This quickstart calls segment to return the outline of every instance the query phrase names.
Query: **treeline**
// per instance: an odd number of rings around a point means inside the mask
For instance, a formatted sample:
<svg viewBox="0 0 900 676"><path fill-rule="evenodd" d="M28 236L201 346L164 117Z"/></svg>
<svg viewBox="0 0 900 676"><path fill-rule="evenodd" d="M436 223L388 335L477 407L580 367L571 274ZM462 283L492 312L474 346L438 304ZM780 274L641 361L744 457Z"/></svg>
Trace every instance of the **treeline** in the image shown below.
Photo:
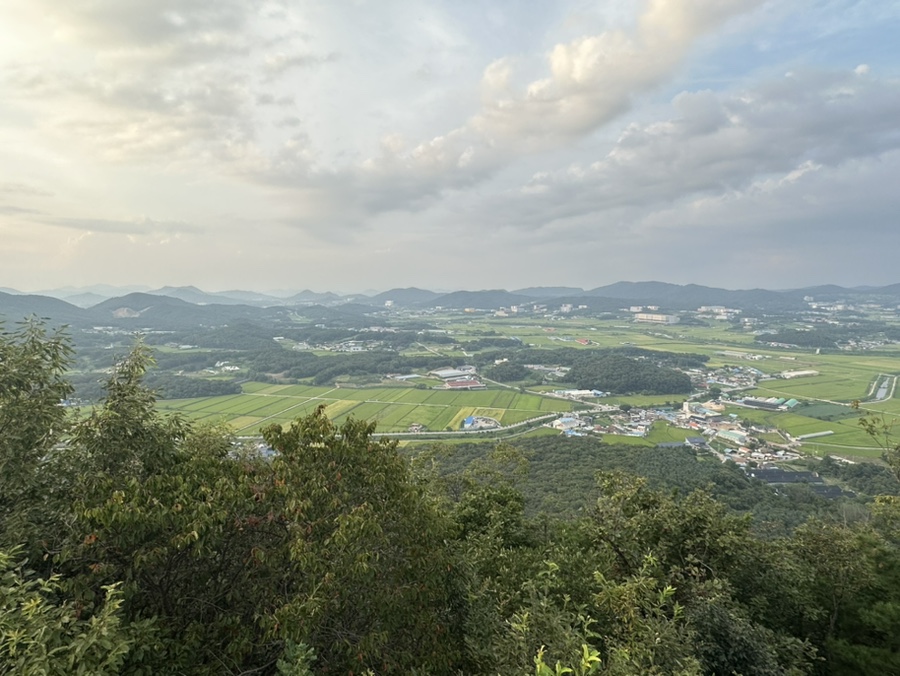
<svg viewBox="0 0 900 676"><path fill-rule="evenodd" d="M146 378L147 387L153 391L161 399L177 399L228 395L241 393L241 386L232 380L211 379L173 375L156 371L151 371Z"/></svg>
<svg viewBox="0 0 900 676"><path fill-rule="evenodd" d="M520 340L502 337L483 337L463 343L466 351L476 351L492 349L517 349L523 347Z"/></svg>
<svg viewBox="0 0 900 676"><path fill-rule="evenodd" d="M595 389L617 394L646 394L650 395L687 394L691 392L692 386L690 377L679 371L645 360L637 359L618 354L585 355L572 366L565 379L580 389Z"/></svg>
<svg viewBox="0 0 900 676"><path fill-rule="evenodd" d="M710 357L706 355L649 350L632 346L624 346L619 348L590 349L584 350L572 348L546 349L525 348L514 350L499 350L481 353L475 357L475 363L487 368L485 372L490 378L504 382L527 379L528 375L523 369L525 365L538 364L569 367L570 371L562 381L581 389L596 389L617 394L690 394L692 387L690 377L678 370L703 368ZM494 371L491 364L500 359L506 359L499 371ZM489 375L496 372L500 377Z"/></svg>
<svg viewBox="0 0 900 676"><path fill-rule="evenodd" d="M880 322L857 320L848 325L830 325L826 327L817 326L810 329L783 328L774 333L757 335L755 340L761 342L776 342L794 345L801 347L836 349L839 343L844 343L851 340L900 340L900 328Z"/></svg>
<svg viewBox="0 0 900 676"><path fill-rule="evenodd" d="M616 355L648 361L661 366L686 369L695 368L703 368L709 359L708 355L651 350L632 346L623 346L612 348L599 348L585 349L567 348L545 349L533 348L507 349L481 353L475 357L475 364L491 364L497 359L505 358L510 362L518 364L539 364L571 367L586 357Z"/></svg>
<svg viewBox="0 0 900 676"><path fill-rule="evenodd" d="M535 372L520 364L506 362L484 368L482 372L486 378L503 383L516 382L535 378Z"/></svg>
<svg viewBox="0 0 900 676"><path fill-rule="evenodd" d="M900 483L888 467L866 462L860 462L849 464L836 460L829 455L822 459L810 459L805 462L808 468L826 477L837 479L854 491L868 497L884 495L893 496L900 496Z"/></svg>
<svg viewBox="0 0 900 676"><path fill-rule="evenodd" d="M313 326L298 326L292 323L274 324L244 323L229 326L202 328L162 334L151 334L146 337L146 343L158 345L172 343L194 345L204 348L238 351L254 351L270 349L275 343L274 338L279 337L312 345L330 345L350 340L379 341L387 349L403 350L418 342L442 345L453 344L457 342L452 336L422 332L415 330L376 331L364 331L357 328L333 328Z"/></svg>
<svg viewBox="0 0 900 676"><path fill-rule="evenodd" d="M757 335L754 339L759 342L775 342L812 348L836 348L838 341L846 339L850 334L844 330L825 330L819 329L813 330L783 329L773 333Z"/></svg>
<svg viewBox="0 0 900 676"><path fill-rule="evenodd" d="M529 477L566 462L568 447L585 457L598 448L538 439L524 451L505 445L470 453L472 460L448 471L434 452L405 459L391 440L373 438L374 424L350 420L337 429L320 410L285 429L274 425L263 432L272 457L239 445L223 431L160 415L143 381L149 353L140 347L117 366L107 383L106 404L75 421L57 404L72 393L64 374L71 357L67 341L32 324L0 340L0 673L121 675L169 674L212 675L409 674L495 676L572 674L633 675L895 674L900 664L900 505L887 498L834 515L810 509L806 521L771 532L715 496L737 492L748 503L759 486L740 481L734 470L660 452L654 480L599 466L585 503L562 518L526 508ZM628 467L627 451L611 451L607 464ZM696 473L717 476L728 477L698 489ZM893 473L900 472L899 451L887 454Z"/></svg>
<svg viewBox="0 0 900 676"><path fill-rule="evenodd" d="M393 352L375 351L356 353L337 353L325 356L318 356L308 351L289 351L277 347L245 357L244 363L251 371L250 377L258 380L261 374L278 374L283 377L296 380L312 378L314 383L321 385L332 383L337 377L344 376L384 375L391 373L407 373L412 370L432 370L449 365L462 365L462 356L454 359L436 356L406 357Z"/></svg>
<svg viewBox="0 0 900 676"><path fill-rule="evenodd" d="M241 386L232 380L214 380L198 377L181 376L153 370L148 373L145 382L147 387L161 399L177 399L237 394L241 392ZM106 377L99 373L71 374L69 378L74 389L72 397L83 402L97 403L106 395Z"/></svg>

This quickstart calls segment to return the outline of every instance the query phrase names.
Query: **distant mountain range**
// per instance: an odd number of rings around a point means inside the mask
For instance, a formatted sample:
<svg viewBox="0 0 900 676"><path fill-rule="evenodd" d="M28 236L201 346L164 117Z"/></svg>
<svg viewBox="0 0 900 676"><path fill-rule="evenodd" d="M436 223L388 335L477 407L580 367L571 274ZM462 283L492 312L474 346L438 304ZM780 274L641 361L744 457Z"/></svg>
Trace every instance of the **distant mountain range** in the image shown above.
<svg viewBox="0 0 900 676"><path fill-rule="evenodd" d="M14 322L32 314L75 325L118 325L136 327L150 326L161 328L191 324L220 325L241 320L274 320L296 314L323 321L348 321L383 308L388 301L395 308L425 309L439 307L451 309L472 308L486 310L535 303L552 306L562 304L583 305L595 311L610 311L634 305L656 305L663 311L691 310L703 306L719 305L750 311L786 311L803 309L809 296L821 301L870 299L900 304L900 283L882 287L848 288L833 285L778 291L761 289L731 290L690 284L681 285L651 281L647 282L621 282L588 290L575 287L530 287L511 292L504 289L439 293L415 287L394 289L373 295L342 296L331 292L320 293L307 290L283 298L253 291L235 290L210 293L194 287L168 287L142 292L128 292L111 297L105 296L119 287L100 286L51 290L42 294L25 294L12 289L0 290L0 316Z"/></svg>
<svg viewBox="0 0 900 676"><path fill-rule="evenodd" d="M319 293L308 290L297 292L286 292L278 295L246 290L232 290L217 292L206 292L194 286L183 286L179 287L167 286L157 289L133 286L118 287L106 285L96 285L87 287L66 287L34 292L23 292L7 287L0 287L0 293L15 295L47 296L65 301L83 308L89 308L111 298L117 298L136 292L179 299L197 305L217 304L222 305L236 305L243 304L263 307L323 303L331 303L341 300L353 299L358 296L341 296L331 292Z"/></svg>
<svg viewBox="0 0 900 676"><path fill-rule="evenodd" d="M307 290L302 291L285 298L273 296L258 292L238 290L234 290L219 292L205 292L193 286L181 287L166 287L150 291L150 294L177 298L193 304L206 305L212 304L229 305L239 305L243 304L264 307L330 302L338 301L341 297L333 293L318 293Z"/></svg>

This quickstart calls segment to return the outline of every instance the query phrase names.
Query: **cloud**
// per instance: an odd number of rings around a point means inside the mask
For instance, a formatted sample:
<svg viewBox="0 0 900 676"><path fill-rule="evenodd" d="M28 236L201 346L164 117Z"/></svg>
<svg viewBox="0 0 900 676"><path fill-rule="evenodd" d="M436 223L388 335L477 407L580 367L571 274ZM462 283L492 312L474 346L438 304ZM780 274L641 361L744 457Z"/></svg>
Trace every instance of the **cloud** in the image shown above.
<svg viewBox="0 0 900 676"><path fill-rule="evenodd" d="M41 197L52 196L53 193L44 189L29 184L18 182L0 182L0 194L13 194L27 196L37 196Z"/></svg>
<svg viewBox="0 0 900 676"><path fill-rule="evenodd" d="M426 141L408 145L396 135L386 135L379 152L356 165L325 173L307 169L298 174L295 163L270 163L254 178L286 187L302 179L301 189L325 192L339 186L340 196L321 195L321 199L362 212L379 212L403 209L416 210L432 204L446 193L475 186L521 157L567 145L589 134L628 110L636 97L655 88L673 75L696 40L732 17L755 9L763 0L655 0L649 3L634 32L614 30L556 45L547 56L548 75L515 89L515 59L504 57L488 65L481 80L482 109L461 125Z"/></svg>
<svg viewBox="0 0 900 676"><path fill-rule="evenodd" d="M353 224L376 212L425 209L451 192L473 188L524 156L569 145L626 112L637 98L670 79L697 40L732 17L754 10L763 0L650 0L632 30L611 30L559 43L546 54L544 75L518 87L517 59L504 57L489 64L481 77L481 109L445 132L414 143L397 142L398 135L387 133L378 151L359 161L342 161L321 151L321 135L311 137L303 114L267 120L257 113L258 107L292 105L293 95L280 89L252 95L256 78L268 81L294 70L337 61L337 51L320 51L301 46L309 36L263 41L262 51L247 43L269 18L288 16L280 5L255 10L237 0L211 4L198 0L162 6L149 0L100 0L90 3L73 2L52 11L53 20L69 41L95 45L106 56L88 73L25 62L7 70L5 81L12 97L35 104L56 99L73 103L43 117L43 130L58 143L70 143L106 162L155 164L194 172L199 164L208 171L292 192L317 221L331 209L334 221ZM204 43L214 50L233 35L244 55L236 67L228 67L225 53L209 63L186 56L159 61L160 49L170 54ZM123 58L144 60L138 69L121 68ZM442 29L439 40L450 45L455 40Z"/></svg>
<svg viewBox="0 0 900 676"><path fill-rule="evenodd" d="M203 228L181 221L158 220L142 217L129 220L122 220L91 218L79 218L50 217L39 219L40 223L90 233L96 232L132 235L146 235L150 236L167 235L196 234L203 232Z"/></svg>
<svg viewBox="0 0 900 676"><path fill-rule="evenodd" d="M276 122L275 121L275 126L285 128L293 128L298 127L302 125L302 119L296 116L288 116L282 118Z"/></svg>
<svg viewBox="0 0 900 676"><path fill-rule="evenodd" d="M900 82L889 80L861 80L850 73L810 72L796 72L780 81L760 83L756 88L727 93L682 92L671 103L678 117L643 125L629 124L605 156L590 164L575 164L563 170L536 173L516 195L506 195L495 208L502 211L514 203L525 221L537 226L561 218L628 207L650 209L657 205L692 199L699 195L721 195L750 188L766 191L781 182L796 181L806 173L861 158L876 157L900 146L896 120L900 118Z"/></svg>
<svg viewBox="0 0 900 676"><path fill-rule="evenodd" d="M331 53L324 55L318 55L307 53L302 53L286 54L282 52L276 52L265 57L264 62L264 67L270 78L276 77L281 75L289 70L296 68L306 68L333 62L337 61L339 57L336 53Z"/></svg>
<svg viewBox="0 0 900 676"><path fill-rule="evenodd" d="M42 212L32 209L19 207L12 205L0 204L0 214L9 215L38 214Z"/></svg>
<svg viewBox="0 0 900 676"><path fill-rule="evenodd" d="M556 45L548 55L549 75L528 83L523 92L516 92L511 88L512 69L509 59L502 59L486 68L483 84L486 99L484 109L470 121L470 126L493 142L503 144L535 144L540 147L547 143L582 136L609 122L630 108L636 97L660 85L675 73L696 41L731 18L750 11L761 5L761 0L652 0L632 31L614 30Z"/></svg>
<svg viewBox="0 0 900 676"><path fill-rule="evenodd" d="M8 0L0 9L0 138L7 162L0 169L0 212L10 250L39 252L0 271L8 277L35 274L43 251L90 232L62 276L77 272L76 262L117 259L116 275L134 274L134 250L158 280L180 265L190 274L227 277L260 267L290 285L298 255L309 274L329 275L336 264L348 275L410 284L410 271L446 286L445 272L432 264L435 240L450 257L473 261L465 284L504 285L509 274L527 287L536 275L591 284L598 274L627 277L690 266L726 277L743 265L772 270L776 259L813 272L800 255L804 244L825 262L857 213L854 229L893 244L890 179L899 172L896 57L879 42L898 14L884 2L774 3L761 0L661 0L547 3L536 10L427 0L411 12L408 3L307 3L188 0ZM151 260L151 244L180 241ZM122 218L141 213L165 213L168 220ZM703 260L713 247L721 266ZM53 192L52 209L37 199Z"/></svg>
<svg viewBox="0 0 900 676"><path fill-rule="evenodd" d="M34 11L41 11L55 25L63 38L98 48L120 49L125 45L141 48L197 40L205 36L239 33L247 24L254 11L252 5L241 0L219 0L212 4L204 0L180 0L176 2L159 2L155 0L75 0L64 3L28 0Z"/></svg>
<svg viewBox="0 0 900 676"><path fill-rule="evenodd" d="M196 161L205 157L228 156L230 146L253 139L255 129L252 108L253 99L243 78L213 68L150 84L134 73L96 73L86 76L67 71L41 69L33 65L7 68L5 82L9 97L39 105L45 101L66 101L67 105L44 111L41 118L44 133L55 138L57 143L73 144L98 157L115 162L134 161L171 163L180 158Z"/></svg>
<svg viewBox="0 0 900 676"><path fill-rule="evenodd" d="M256 104L263 106L277 106L286 107L293 106L295 102L293 96L286 95L284 96L278 96L267 92L258 95L256 98Z"/></svg>

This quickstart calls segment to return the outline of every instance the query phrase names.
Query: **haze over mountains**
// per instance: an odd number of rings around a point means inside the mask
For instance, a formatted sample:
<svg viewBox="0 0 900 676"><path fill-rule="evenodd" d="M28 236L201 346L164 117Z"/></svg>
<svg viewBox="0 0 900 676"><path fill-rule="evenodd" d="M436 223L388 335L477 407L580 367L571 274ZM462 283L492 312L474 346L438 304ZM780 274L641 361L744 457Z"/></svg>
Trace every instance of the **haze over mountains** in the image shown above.
<svg viewBox="0 0 900 676"><path fill-rule="evenodd" d="M442 293L412 287L393 289L373 295L344 295L306 290L284 297L243 290L207 292L195 287L165 287L144 292L114 287L67 288L47 291L41 294L25 294L12 289L0 290L0 316L11 322L32 314L75 325L150 325L219 324L231 321L275 319L298 313L315 320L357 317L385 307L419 309L437 308L493 310L531 304L548 305L570 304L591 311L614 311L624 306L655 305L666 311L692 310L705 305L719 305L749 311L787 311L805 308L807 296L822 301L865 298L888 303L900 303L900 283L883 287L847 288L831 285L780 291L760 289L732 290L694 285L680 285L651 281L647 282L622 282L587 290L575 287L529 287L510 292L504 289Z"/></svg>

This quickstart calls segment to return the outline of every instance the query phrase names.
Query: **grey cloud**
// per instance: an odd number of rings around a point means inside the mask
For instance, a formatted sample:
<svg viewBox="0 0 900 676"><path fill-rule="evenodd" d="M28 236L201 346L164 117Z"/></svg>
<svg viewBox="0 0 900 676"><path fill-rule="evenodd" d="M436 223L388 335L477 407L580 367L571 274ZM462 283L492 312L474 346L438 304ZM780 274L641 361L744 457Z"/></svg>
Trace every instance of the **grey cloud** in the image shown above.
<svg viewBox="0 0 900 676"><path fill-rule="evenodd" d="M43 0L40 4L77 37L92 46L120 48L124 45L144 46L182 40L187 36L200 35L217 31L236 32L245 26L250 15L255 11L253 3L237 0L218 0L212 3L205 0L75 0L63 3Z"/></svg>
<svg viewBox="0 0 900 676"><path fill-rule="evenodd" d="M558 270L563 278L601 276L607 279L663 279L684 283L704 283L733 288L760 285L769 288L825 282L840 283L887 283L896 281L896 251L900 243L893 176L900 172L900 149L880 156L848 161L838 166L807 172L789 181L761 181L743 190L641 206L618 207L599 211L570 214L557 220L543 221L543 228L520 230L516 227L526 208L502 212L477 209L461 216L485 232L488 224L510 222L501 243L508 259L546 271Z"/></svg>
<svg viewBox="0 0 900 676"><path fill-rule="evenodd" d="M302 122L301 118L294 116L289 116L280 119L274 124L278 127L285 128L294 128L300 126Z"/></svg>
<svg viewBox="0 0 900 676"><path fill-rule="evenodd" d="M81 218L63 218L55 217L39 219L44 224L86 232L97 232L136 235L165 234L169 235L202 233L203 229L195 225L181 221L157 220L144 217L132 220L124 220Z"/></svg>
<svg viewBox="0 0 900 676"><path fill-rule="evenodd" d="M46 22L48 30L64 38L66 42L91 50L91 61L99 66L144 72L152 81L161 69L177 68L192 64L208 64L252 52L257 42L255 32L262 13L262 5L244 0L119 0L73 0L61 3L54 0L11 0L11 4L19 4L18 15L31 17L35 23Z"/></svg>
<svg viewBox="0 0 900 676"><path fill-rule="evenodd" d="M246 145L255 135L252 99L242 79L222 69L205 69L149 85L131 74L104 77L98 74L85 77L66 71L47 71L31 77L29 68L8 71L8 91L14 96L47 100L58 98L80 101L84 106L64 106L51 128L80 143L91 152L113 161L136 160L169 162L179 158L225 157L233 154L236 146Z"/></svg>
<svg viewBox="0 0 900 676"><path fill-rule="evenodd" d="M292 69L299 68L305 68L330 63L337 61L339 57L336 53L331 53L324 55L319 55L307 53L300 53L288 54L281 52L268 55L264 60L263 66L270 77L276 77Z"/></svg>
<svg viewBox="0 0 900 676"><path fill-rule="evenodd" d="M520 157L567 144L596 130L631 107L634 97L655 88L673 74L682 59L698 38L734 16L754 10L763 0L657 0L651 1L633 33L612 31L556 45L547 58L548 76L532 82L520 93L512 86L514 63L507 58L494 62L483 72L483 109L461 126L425 141L409 145L391 137L383 143L381 153L351 168L329 173L323 180L313 181L313 186L327 193L337 183L341 194L330 197L338 205L353 204L372 212L423 208L447 192L471 187L497 173ZM295 163L270 162L255 179L287 187L298 178ZM316 172L303 171L307 180Z"/></svg>
<svg viewBox="0 0 900 676"><path fill-rule="evenodd" d="M38 214L42 212L32 209L19 207L12 205L8 205L0 204L0 214L9 215L23 215Z"/></svg>
<svg viewBox="0 0 900 676"><path fill-rule="evenodd" d="M744 189L758 182L756 189L766 189L765 179L790 182L823 166L836 166L851 159L875 156L900 146L900 137L895 120L900 119L900 82L875 80L844 73L802 73L746 91L724 94L702 92L681 94L672 102L680 117L643 126L630 125L605 157L589 165L577 165L563 171L535 174L518 195L500 200L506 207L515 202L533 225L574 215L631 207L645 208L706 194L716 195Z"/></svg>
<svg viewBox="0 0 900 676"><path fill-rule="evenodd" d="M316 152L307 138L295 135L272 152L270 138L264 146L258 138L253 105L282 105L288 99L269 92L253 97L246 85L249 74L204 66L170 69L148 86L145 74L120 69L115 76L48 72L42 67L22 68L10 78L18 95L40 97L75 96L101 109L69 115L55 122L58 130L109 161L172 162L176 160L215 162L219 171L295 192L304 199L314 192L317 204L328 205L351 220L361 213L424 209L449 192L476 186L524 155L567 143L598 128L629 108L635 95L651 90L671 75L697 38L735 15L754 9L763 0L652 0L632 32L609 32L556 45L547 57L548 76L531 82L521 93L512 88L512 61L501 60L488 67L483 78L484 108L458 128L412 145L387 138L380 153L356 165L335 169L318 166ZM68 3L59 15L83 37L104 32L96 41L111 54L163 48L192 43L207 35L233 34L246 39L254 12L250 5L234 1L210 4L201 0L159 5L155 0L103 0ZM292 69L333 61L337 56L293 51L288 44L262 61L263 71L273 77ZM280 125L296 128L296 121L285 118Z"/></svg>
<svg viewBox="0 0 900 676"><path fill-rule="evenodd" d="M271 106L288 107L294 105L295 101L293 96L285 95L279 96L269 93L261 93L256 98L256 104L264 106Z"/></svg>
<svg viewBox="0 0 900 676"><path fill-rule="evenodd" d="M53 193L42 188L27 184L18 182L0 182L0 193L7 194L16 194L26 196L52 196Z"/></svg>
<svg viewBox="0 0 900 676"><path fill-rule="evenodd" d="M138 110L170 113L200 111L222 115L237 115L250 101L243 77L223 68L189 69L161 80L148 82L141 74L134 74L127 71L117 72L97 71L86 74L70 71L46 68L36 64L15 64L4 69L3 73L8 95L23 98L46 98L64 96L75 96L86 102L123 110Z"/></svg>

